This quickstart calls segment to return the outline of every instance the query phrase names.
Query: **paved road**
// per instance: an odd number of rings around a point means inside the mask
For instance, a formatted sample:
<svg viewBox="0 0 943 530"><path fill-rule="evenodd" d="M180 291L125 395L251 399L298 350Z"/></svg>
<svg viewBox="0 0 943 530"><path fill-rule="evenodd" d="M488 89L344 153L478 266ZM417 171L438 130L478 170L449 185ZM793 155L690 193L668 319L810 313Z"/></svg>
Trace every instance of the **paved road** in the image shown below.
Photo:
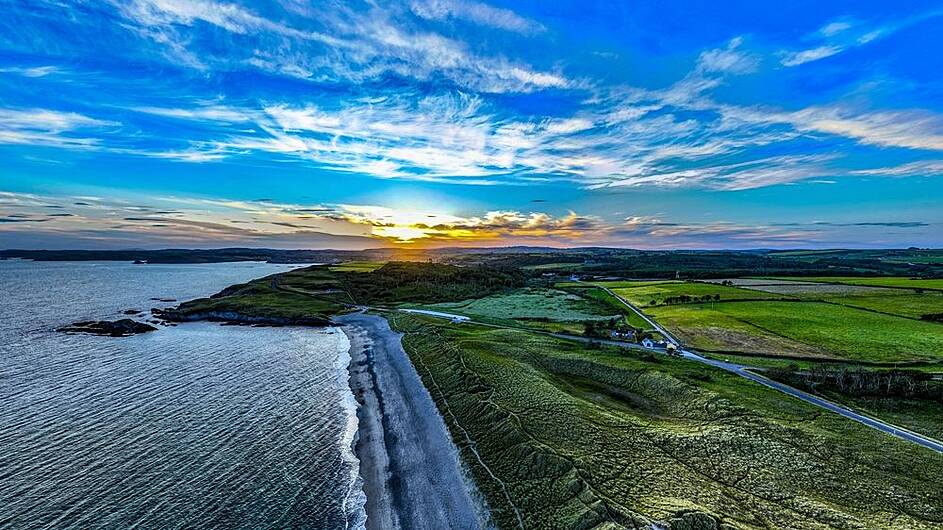
<svg viewBox="0 0 943 530"><path fill-rule="evenodd" d="M599 286L605 291L641 317L670 342L676 346L682 357L722 369L804 401L880 431L938 452L943 454L943 442L922 435L865 415L861 414L843 406L770 379L751 370L752 367L703 357L696 352L685 348L675 337L632 304L608 288Z"/></svg>

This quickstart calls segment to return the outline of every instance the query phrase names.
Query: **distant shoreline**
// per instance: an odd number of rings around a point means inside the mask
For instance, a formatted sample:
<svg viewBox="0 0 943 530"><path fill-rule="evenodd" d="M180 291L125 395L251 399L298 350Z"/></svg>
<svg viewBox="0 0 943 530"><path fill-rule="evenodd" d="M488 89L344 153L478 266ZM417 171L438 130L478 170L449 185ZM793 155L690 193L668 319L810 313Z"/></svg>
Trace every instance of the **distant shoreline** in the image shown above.
<svg viewBox="0 0 943 530"><path fill-rule="evenodd" d="M378 315L349 314L336 319L350 340L350 385L358 404L358 434L354 452L360 461L360 472L366 497L367 529L412 528L480 528L484 526L484 511L477 501L480 497L463 473L456 448L434 403L402 347L399 334L391 330L387 321Z"/></svg>

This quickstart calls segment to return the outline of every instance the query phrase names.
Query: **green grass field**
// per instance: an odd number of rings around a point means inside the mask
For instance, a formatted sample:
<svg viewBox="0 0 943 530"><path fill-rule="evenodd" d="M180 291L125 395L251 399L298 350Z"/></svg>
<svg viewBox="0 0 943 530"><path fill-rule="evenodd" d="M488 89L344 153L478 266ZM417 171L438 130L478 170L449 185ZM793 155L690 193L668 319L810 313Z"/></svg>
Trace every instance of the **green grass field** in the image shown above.
<svg viewBox="0 0 943 530"><path fill-rule="evenodd" d="M907 291L898 291L894 293L877 296L849 296L824 298L829 302L917 319L924 315L932 313L943 313L943 293L931 292L925 292L921 294L912 294Z"/></svg>
<svg viewBox="0 0 943 530"><path fill-rule="evenodd" d="M551 271L566 271L577 270L583 267L582 263L566 262L562 262L558 263L548 263L536 265L531 265L520 267L524 270L543 271L553 272Z"/></svg>
<svg viewBox="0 0 943 530"><path fill-rule="evenodd" d="M383 266L387 262L377 261L353 261L349 262L345 262L335 265L329 267L330 271L335 272L372 272Z"/></svg>
<svg viewBox="0 0 943 530"><path fill-rule="evenodd" d="M943 325L925 322L826 303L802 302L761 301L691 305L656 308L649 311L659 322L678 334L692 347L705 349L788 354L802 354L858 360L887 362L943 359ZM732 332L725 335L724 329Z"/></svg>
<svg viewBox="0 0 943 530"><path fill-rule="evenodd" d="M592 285L596 285L606 287L611 289L632 288L666 284L683 283L679 280L620 280L618 281L610 281L588 282Z"/></svg>
<svg viewBox="0 0 943 530"><path fill-rule="evenodd" d="M813 277L807 278L803 277L787 278L777 278L777 279L805 281L854 285L918 289L939 290L943 291L943 279L917 279L898 277Z"/></svg>
<svg viewBox="0 0 943 530"><path fill-rule="evenodd" d="M524 288L504 294L494 295L479 299L450 303L433 304L424 306L429 309L459 314L505 320L544 319L555 321L581 322L588 320L606 320L620 317L619 313L603 303L560 290L550 289Z"/></svg>
<svg viewBox="0 0 943 530"><path fill-rule="evenodd" d="M648 283L637 286L626 286L625 282L600 282L599 285L605 286L635 305L642 308L651 306L664 305L666 299L685 295L695 298L706 296L719 296L721 301L730 300L771 299L783 298L788 296L709 283L694 282Z"/></svg>
<svg viewBox="0 0 943 530"><path fill-rule="evenodd" d="M452 327L430 319L393 315L393 326L405 332L404 345L441 412L499 527L517 528L517 510L525 528L636 528L654 519L678 528L761 528L845 529L938 528L943 518L943 490L937 487L943 468L943 456L866 428L730 374L684 360L646 356L608 348L591 349L581 344L515 331L467 325Z"/></svg>

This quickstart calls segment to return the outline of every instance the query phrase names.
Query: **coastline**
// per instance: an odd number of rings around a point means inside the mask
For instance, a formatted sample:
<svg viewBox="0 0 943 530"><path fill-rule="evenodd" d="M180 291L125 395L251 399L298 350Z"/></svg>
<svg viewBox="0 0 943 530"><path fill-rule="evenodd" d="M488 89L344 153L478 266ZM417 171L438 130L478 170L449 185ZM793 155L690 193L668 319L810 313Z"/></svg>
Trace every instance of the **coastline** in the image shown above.
<svg viewBox="0 0 943 530"><path fill-rule="evenodd" d="M360 462L360 472L366 497L367 529L424 528L476 529L486 526L486 511L480 503L481 496L463 472L457 450L433 401L402 347L400 334L393 331L384 317L356 313L336 318L350 341L349 383L357 403L358 431L355 442L355 453Z"/></svg>

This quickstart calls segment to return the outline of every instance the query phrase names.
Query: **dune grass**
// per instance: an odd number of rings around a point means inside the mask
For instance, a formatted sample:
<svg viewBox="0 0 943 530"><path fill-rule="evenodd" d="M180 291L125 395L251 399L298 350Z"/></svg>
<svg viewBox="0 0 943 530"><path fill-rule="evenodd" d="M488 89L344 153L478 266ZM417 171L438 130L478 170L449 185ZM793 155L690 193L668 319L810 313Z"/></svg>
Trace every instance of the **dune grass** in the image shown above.
<svg viewBox="0 0 943 530"><path fill-rule="evenodd" d="M936 485L943 468L943 456L889 437L727 373L686 361L584 345L523 332L466 325L455 327L417 316L393 315L393 326L404 332L405 347L441 412L499 527L516 528L518 512L525 528L631 528L648 520L669 521L681 528L708 528L708 521L724 523L726 528L936 528L943 520L943 492Z"/></svg>

